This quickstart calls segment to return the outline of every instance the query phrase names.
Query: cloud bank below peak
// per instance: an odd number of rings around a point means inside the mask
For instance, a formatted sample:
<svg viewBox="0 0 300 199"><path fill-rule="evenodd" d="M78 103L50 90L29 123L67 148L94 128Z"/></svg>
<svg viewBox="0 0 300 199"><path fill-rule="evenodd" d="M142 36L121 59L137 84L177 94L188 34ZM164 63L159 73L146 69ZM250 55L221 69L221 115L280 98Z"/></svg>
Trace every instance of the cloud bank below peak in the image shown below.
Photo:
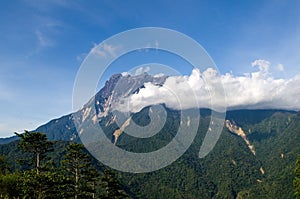
<svg viewBox="0 0 300 199"><path fill-rule="evenodd" d="M170 108L179 110L193 108L210 108L217 111L221 110L244 109L277 109L300 110L300 74L289 79L275 78L269 74L270 62L263 60L257 60L252 63L252 67L257 67L258 71L239 76L235 76L231 73L227 73L223 75L219 75L215 69L209 68L202 72L198 69L193 69L189 76L172 76L168 77L162 86L152 84L151 82L145 83L143 88L138 92L122 99L120 103L114 104L114 109L124 112L138 112L143 108L151 105L160 104L164 104ZM283 65L279 66L283 71Z"/></svg>

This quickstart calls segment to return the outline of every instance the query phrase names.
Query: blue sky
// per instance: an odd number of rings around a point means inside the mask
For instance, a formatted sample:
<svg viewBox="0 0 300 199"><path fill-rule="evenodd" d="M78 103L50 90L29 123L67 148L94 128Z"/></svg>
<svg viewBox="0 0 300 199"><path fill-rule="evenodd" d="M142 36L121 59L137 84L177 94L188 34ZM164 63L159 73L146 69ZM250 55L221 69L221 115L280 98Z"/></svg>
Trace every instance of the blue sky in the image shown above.
<svg viewBox="0 0 300 199"><path fill-rule="evenodd" d="M52 119L71 112L72 108L72 91L77 71L85 57L95 45L116 34L129 29L149 26L154 27L162 27L176 30L190 36L202 45L214 60L222 74L229 72L238 75L255 71L251 64L254 60L261 59L271 62L270 69L273 77L280 78L290 78L299 73L300 63L300 2L296 0L288 1L215 1L140 1L136 0L122 1L79 1L57 0L50 1L26 0L12 1L1 1L0 8L0 136L10 136L15 131L31 130ZM284 70L278 69L278 64L282 65Z"/></svg>

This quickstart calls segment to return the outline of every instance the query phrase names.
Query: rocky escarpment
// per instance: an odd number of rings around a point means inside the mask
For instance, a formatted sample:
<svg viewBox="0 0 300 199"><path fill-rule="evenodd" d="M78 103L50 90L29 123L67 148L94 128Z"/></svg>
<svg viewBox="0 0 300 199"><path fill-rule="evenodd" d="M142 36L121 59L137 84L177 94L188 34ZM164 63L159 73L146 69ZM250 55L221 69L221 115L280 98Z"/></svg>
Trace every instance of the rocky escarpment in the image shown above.
<svg viewBox="0 0 300 199"><path fill-rule="evenodd" d="M232 123L228 120L226 120L226 126L229 131L234 134L239 136L244 140L247 145L249 149L252 153L254 155L256 155L256 152L254 147L249 140L246 135L242 128L237 126L233 121Z"/></svg>

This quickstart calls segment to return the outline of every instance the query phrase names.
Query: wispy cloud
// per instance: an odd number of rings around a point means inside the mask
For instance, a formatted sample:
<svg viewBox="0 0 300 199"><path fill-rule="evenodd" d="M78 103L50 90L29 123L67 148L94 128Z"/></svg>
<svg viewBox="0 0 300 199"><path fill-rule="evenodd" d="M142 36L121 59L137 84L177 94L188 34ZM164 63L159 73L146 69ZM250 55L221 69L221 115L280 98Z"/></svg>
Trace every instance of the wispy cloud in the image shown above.
<svg viewBox="0 0 300 199"><path fill-rule="evenodd" d="M41 16L36 16L35 19L37 22L35 23L37 23L34 28L34 33L36 37L38 44L38 48L53 47L55 46L58 39L57 37L62 31L63 25L64 27L63 22L60 21L53 18Z"/></svg>
<svg viewBox="0 0 300 199"><path fill-rule="evenodd" d="M115 57L116 55L116 51L121 47L119 46L115 46L104 43L99 46L99 45L94 44L94 46L91 50L91 53L94 54L95 54L101 57L105 58L110 57Z"/></svg>
<svg viewBox="0 0 300 199"><path fill-rule="evenodd" d="M35 33L36 34L39 46L44 47L49 47L54 46L54 41L53 41L50 39L43 33L39 30L36 30Z"/></svg>
<svg viewBox="0 0 300 199"><path fill-rule="evenodd" d="M139 67L137 70L136 68L135 75L138 75L149 72L150 71L150 67L148 66L144 67Z"/></svg>
<svg viewBox="0 0 300 199"><path fill-rule="evenodd" d="M76 60L79 62L82 62L87 55L87 53L81 53L81 54L76 56Z"/></svg>

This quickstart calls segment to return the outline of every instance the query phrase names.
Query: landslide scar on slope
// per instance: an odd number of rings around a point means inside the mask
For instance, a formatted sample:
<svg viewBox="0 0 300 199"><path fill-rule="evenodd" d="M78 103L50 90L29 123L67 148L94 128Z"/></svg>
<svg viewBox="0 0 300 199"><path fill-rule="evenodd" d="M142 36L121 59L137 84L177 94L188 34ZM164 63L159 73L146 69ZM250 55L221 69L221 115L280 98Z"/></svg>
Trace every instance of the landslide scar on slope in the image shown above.
<svg viewBox="0 0 300 199"><path fill-rule="evenodd" d="M233 123L232 123L228 120L226 120L226 126L229 131L234 134L237 135L243 139L246 143L249 149L252 153L254 155L256 155L256 152L254 147L251 143L247 137L245 133L241 127L239 127Z"/></svg>

